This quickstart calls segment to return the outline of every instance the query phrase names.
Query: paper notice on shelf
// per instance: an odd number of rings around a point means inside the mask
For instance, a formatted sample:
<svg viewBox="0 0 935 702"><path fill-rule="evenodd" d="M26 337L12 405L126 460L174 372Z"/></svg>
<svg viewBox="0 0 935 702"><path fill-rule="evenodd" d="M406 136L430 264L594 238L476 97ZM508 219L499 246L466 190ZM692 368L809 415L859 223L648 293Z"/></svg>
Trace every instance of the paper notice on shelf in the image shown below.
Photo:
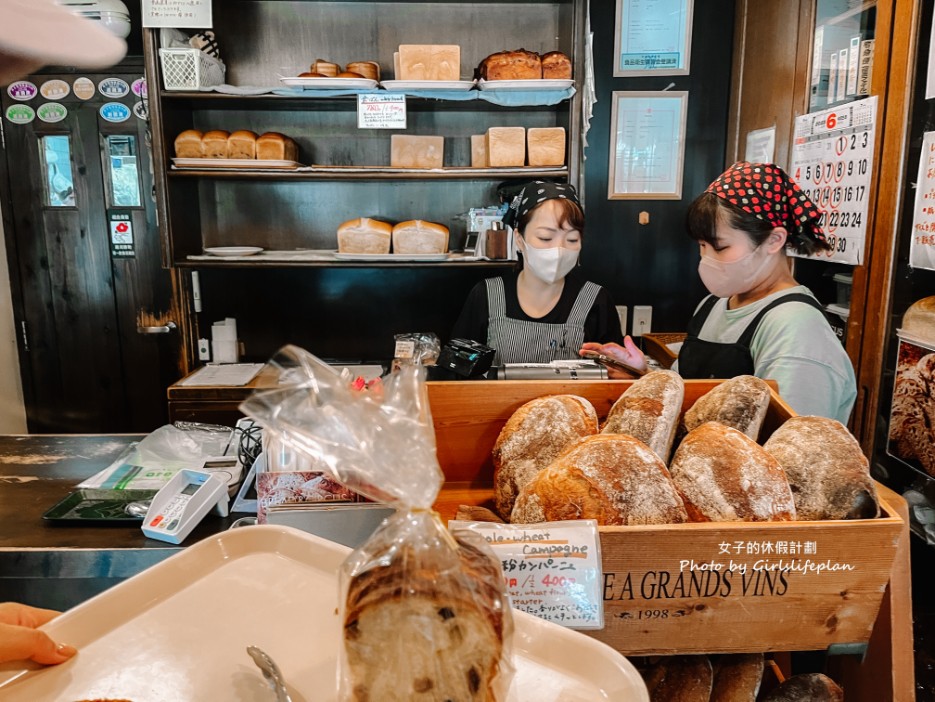
<svg viewBox="0 0 935 702"><path fill-rule="evenodd" d="M909 267L935 270L935 132L925 132L923 140L913 212L912 234L910 245Z"/></svg>
<svg viewBox="0 0 935 702"><path fill-rule="evenodd" d="M451 520L449 526L450 531L471 530L485 539L501 562L508 594L513 607L555 623L577 629L599 629L604 627L603 604L603 572L599 538L596 520L581 520L562 522L549 522L531 525L517 525Z"/></svg>
<svg viewBox="0 0 935 702"><path fill-rule="evenodd" d="M206 365L177 384L185 386L243 386L250 382L262 369L264 364L234 364Z"/></svg>
<svg viewBox="0 0 935 702"><path fill-rule="evenodd" d="M358 129L407 129L407 107L405 93L386 93L384 94L358 94Z"/></svg>
<svg viewBox="0 0 935 702"><path fill-rule="evenodd" d="M750 131L747 135L746 139L745 156L744 160L751 163L774 163L774 157L776 129L775 125L772 127Z"/></svg>
<svg viewBox="0 0 935 702"><path fill-rule="evenodd" d="M211 0L142 0L142 27L166 27L207 29L213 27Z"/></svg>

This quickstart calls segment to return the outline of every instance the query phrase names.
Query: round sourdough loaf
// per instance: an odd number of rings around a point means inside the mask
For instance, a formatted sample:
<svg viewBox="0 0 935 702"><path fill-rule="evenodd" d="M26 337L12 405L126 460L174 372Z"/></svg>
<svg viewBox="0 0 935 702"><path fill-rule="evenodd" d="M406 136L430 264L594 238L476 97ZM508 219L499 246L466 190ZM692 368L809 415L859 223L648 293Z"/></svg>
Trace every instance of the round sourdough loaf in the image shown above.
<svg viewBox="0 0 935 702"><path fill-rule="evenodd" d="M821 673L796 675L787 679L763 698L762 702L844 702L844 692L834 681Z"/></svg>
<svg viewBox="0 0 935 702"><path fill-rule="evenodd" d="M686 522L688 516L663 462L646 444L630 436L619 434L601 434L586 438L572 445L521 489L512 512L511 523L522 523L582 519L595 519L601 525L665 524Z"/></svg>
<svg viewBox="0 0 935 702"><path fill-rule="evenodd" d="M702 522L733 521L787 521L796 519L795 505L789 483L779 462L746 435L735 429L716 422L707 422L689 433L683 440L676 451L669 468L673 480L684 501L690 520Z"/></svg>
<svg viewBox="0 0 935 702"><path fill-rule="evenodd" d="M491 684L498 671L504 636L503 600L496 586L503 580L498 564L476 546L456 535L460 568L435 568L420 564L422 558L410 548L397 550L389 562L377 561L378 565L349 580L344 623L344 644L354 702L443 702L450 700L485 702L492 699Z"/></svg>
<svg viewBox="0 0 935 702"><path fill-rule="evenodd" d="M683 420L684 432L689 432L706 422L715 421L738 430L745 434L754 441L757 441L770 401L770 388L763 380L751 375L740 375L722 382L697 400L685 413Z"/></svg>
<svg viewBox="0 0 935 702"><path fill-rule="evenodd" d="M518 491L541 470L550 464L568 445L598 432L598 420L596 412L588 400L574 395L553 395L534 399L526 403L516 410L501 430L493 449L495 503L497 511L504 519L509 520Z"/></svg>
<svg viewBox="0 0 935 702"><path fill-rule="evenodd" d="M666 370L658 370L647 374L634 382L612 406L601 433L625 434L638 439L650 447L663 462L667 461L674 441L684 397L684 382L677 372Z"/></svg>
<svg viewBox="0 0 935 702"><path fill-rule="evenodd" d="M773 433L763 448L779 461L785 472L793 493L798 519L805 520L874 518L880 514L875 486L869 472L869 464L859 444L843 424L833 419L815 416L797 416L789 419Z"/></svg>
<svg viewBox="0 0 935 702"><path fill-rule="evenodd" d="M760 688L765 666L764 656L760 653L752 654L729 654L721 656L713 663L714 671L714 682L709 702L755 702Z"/></svg>
<svg viewBox="0 0 935 702"><path fill-rule="evenodd" d="M697 655L695 656L672 656L660 658L651 668L643 673L652 702L709 702L713 684L713 667L707 656Z"/></svg>

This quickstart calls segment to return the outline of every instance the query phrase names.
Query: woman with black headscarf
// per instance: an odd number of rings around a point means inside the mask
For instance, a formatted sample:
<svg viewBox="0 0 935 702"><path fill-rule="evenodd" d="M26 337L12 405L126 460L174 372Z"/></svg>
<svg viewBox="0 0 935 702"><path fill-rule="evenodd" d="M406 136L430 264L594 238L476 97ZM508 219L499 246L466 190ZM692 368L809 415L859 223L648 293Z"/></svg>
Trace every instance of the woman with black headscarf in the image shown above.
<svg viewBox="0 0 935 702"><path fill-rule="evenodd" d="M686 221L690 236L700 244L699 276L711 294L700 303L688 325L687 334L674 369L687 378L727 378L747 374L777 381L781 397L799 414L826 416L846 424L856 397L856 383L852 363L825 318L820 304L806 287L797 283L791 273L785 249L807 254L830 249L819 223L820 213L791 178L777 165L740 162L728 169L691 204ZM586 344L584 348L613 356L637 368L646 368L642 354L630 343L625 346Z"/></svg>
<svg viewBox="0 0 935 702"><path fill-rule="evenodd" d="M545 362L576 358L584 342L621 343L621 331L615 306L607 291L579 275L577 268L584 227L584 216L574 186L537 181L528 184L512 202L503 222L512 227L516 246L523 259L523 268L517 273L480 282L473 288L455 325L452 337L475 340L497 350L493 364Z"/></svg>

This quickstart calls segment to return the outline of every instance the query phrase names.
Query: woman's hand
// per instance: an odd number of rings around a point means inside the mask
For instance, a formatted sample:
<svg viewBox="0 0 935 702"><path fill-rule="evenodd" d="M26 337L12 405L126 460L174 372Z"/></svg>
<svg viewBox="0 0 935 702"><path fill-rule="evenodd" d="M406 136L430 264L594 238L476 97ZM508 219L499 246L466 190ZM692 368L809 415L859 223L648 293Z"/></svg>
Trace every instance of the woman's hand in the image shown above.
<svg viewBox="0 0 935 702"><path fill-rule="evenodd" d="M591 351L615 358L635 368L645 371L647 367L644 355L628 334L624 339L624 347L614 343L600 344L593 342L584 343L580 351ZM618 369L607 367L608 376L613 379L630 379L637 376Z"/></svg>
<svg viewBox="0 0 935 702"><path fill-rule="evenodd" d="M76 653L76 649L66 644L57 644L46 634L36 629L59 615L56 611L37 608L13 602L0 603L0 662L20 660L32 660L41 664L57 664L66 661Z"/></svg>

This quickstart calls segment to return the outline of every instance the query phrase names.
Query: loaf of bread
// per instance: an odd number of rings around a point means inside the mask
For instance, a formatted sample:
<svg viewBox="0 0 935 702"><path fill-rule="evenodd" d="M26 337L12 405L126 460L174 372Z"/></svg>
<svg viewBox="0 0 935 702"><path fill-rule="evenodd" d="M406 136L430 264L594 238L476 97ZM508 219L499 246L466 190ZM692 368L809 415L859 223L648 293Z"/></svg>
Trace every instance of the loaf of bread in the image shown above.
<svg viewBox="0 0 935 702"><path fill-rule="evenodd" d="M349 72L354 72L359 74L365 78L380 81L380 68L378 63L374 61L355 61L347 64L345 70Z"/></svg>
<svg viewBox="0 0 935 702"><path fill-rule="evenodd" d="M238 130L231 133L228 139L228 158L237 159L255 159L257 156L257 134L248 130Z"/></svg>
<svg viewBox="0 0 935 702"><path fill-rule="evenodd" d="M538 167L562 166L565 162L566 143L564 127L535 128L531 127L526 130L527 142L526 152L528 165Z"/></svg>
<svg viewBox="0 0 935 702"><path fill-rule="evenodd" d="M646 444L630 436L619 434L601 434L585 438L571 445L547 467L539 472L520 490L510 518L511 523L529 523L593 518L600 525L628 525L681 523L688 520L686 510L663 462Z"/></svg>
<svg viewBox="0 0 935 702"><path fill-rule="evenodd" d="M916 360L913 350L923 348L903 342L900 346L900 351L893 393L889 431L890 448L898 457L909 460L916 459L928 474L935 477L935 404L935 354L924 354Z"/></svg>
<svg viewBox="0 0 935 702"><path fill-rule="evenodd" d="M394 225L392 233L392 251L397 254L437 254L446 253L448 249L449 235L448 228L440 224L419 220L408 220Z"/></svg>
<svg viewBox="0 0 935 702"><path fill-rule="evenodd" d="M349 71L344 71L339 73L336 77L341 78L359 79L363 79L365 77L361 73L357 72Z"/></svg>
<svg viewBox="0 0 935 702"><path fill-rule="evenodd" d="M652 702L709 702L713 684L713 667L707 656L696 655L694 656L672 656L662 657L642 673Z"/></svg>
<svg viewBox="0 0 935 702"><path fill-rule="evenodd" d="M476 168L484 168L488 167L487 145L487 137L485 133L480 135L471 135L471 167Z"/></svg>
<svg viewBox="0 0 935 702"><path fill-rule="evenodd" d="M202 140L204 145L204 157L211 158L217 159L222 158L229 158L228 145L229 132L222 130L212 130L205 133Z"/></svg>
<svg viewBox="0 0 935 702"><path fill-rule="evenodd" d="M182 132L177 136L174 143L175 153L176 157L181 158L203 158L205 154L203 139L203 132L191 129Z"/></svg>
<svg viewBox="0 0 935 702"><path fill-rule="evenodd" d="M552 51L541 55L542 79L556 79L567 80L572 78L572 64L570 58L564 53L557 51Z"/></svg>
<svg viewBox="0 0 935 702"><path fill-rule="evenodd" d="M420 561L420 555L404 549L396 551L389 562L375 561L375 566L351 579L348 586L344 624L345 651L353 698L358 702L387 702L417 700L428 702L486 702L493 700L491 682L498 672L504 634L503 600L497 586L503 579L498 564L484 552L455 534L461 568L411 567Z"/></svg>
<svg viewBox="0 0 935 702"><path fill-rule="evenodd" d="M917 300L904 312L902 323L902 331L925 341L935 344L935 295Z"/></svg>
<svg viewBox="0 0 935 702"><path fill-rule="evenodd" d="M339 65L322 59L317 59L310 65L310 72L321 74L328 77L336 77L341 70Z"/></svg>
<svg viewBox="0 0 935 702"><path fill-rule="evenodd" d="M571 395L553 395L534 399L519 407L510 417L499 434L492 451L496 510L504 520L509 520L518 493L538 472L546 467L568 446L584 437L596 434L598 429L597 414L590 402L583 398Z"/></svg>
<svg viewBox="0 0 935 702"><path fill-rule="evenodd" d="M735 429L716 422L707 422L689 433L683 440L676 451L669 468L673 480L683 499L690 520L701 522L736 521L790 521L797 517L791 489L781 466L773 457L746 435Z"/></svg>
<svg viewBox="0 0 935 702"><path fill-rule="evenodd" d="M683 420L683 426L685 434L708 421L716 421L740 431L756 442L770 403L770 390L765 381L750 375L740 375L720 383L696 401L685 413Z"/></svg>
<svg viewBox="0 0 935 702"><path fill-rule="evenodd" d="M606 434L624 434L637 438L651 448L663 462L667 462L673 444L684 397L684 382L677 372L666 370L657 370L649 373L634 382L611 407L602 430Z"/></svg>
<svg viewBox="0 0 935 702"><path fill-rule="evenodd" d="M297 161L298 157L298 148L296 142L292 139L280 133L274 132L267 132L258 137L256 141L256 158L260 160L276 160Z"/></svg>
<svg viewBox="0 0 935 702"><path fill-rule="evenodd" d="M304 78L323 78L328 77L323 74L316 72L303 72L297 77Z"/></svg>
<svg viewBox="0 0 935 702"><path fill-rule="evenodd" d="M396 59L398 63L396 79L404 80L456 81L460 79L460 65L461 51L459 45L400 45Z"/></svg>
<svg viewBox="0 0 935 702"><path fill-rule="evenodd" d="M393 229L390 224L370 218L363 217L343 222L337 229L338 253L359 254L389 254Z"/></svg>
<svg viewBox="0 0 935 702"><path fill-rule="evenodd" d="M442 168L444 161L444 136L428 136L393 134L391 138L391 158L390 165L394 168L417 168L421 169Z"/></svg>
<svg viewBox="0 0 935 702"><path fill-rule="evenodd" d="M760 653L753 654L730 654L721 656L714 661L714 682L709 702L755 702L760 688L765 666L764 656Z"/></svg>
<svg viewBox="0 0 935 702"><path fill-rule="evenodd" d="M478 77L486 81L505 80L536 79L542 79L542 62L539 54L522 49L512 51L503 51L492 54L483 59L478 68Z"/></svg>
<svg viewBox="0 0 935 702"><path fill-rule="evenodd" d="M763 698L762 702L844 702L844 692L833 680L822 674L815 673L795 675L787 679Z"/></svg>
<svg viewBox="0 0 935 702"><path fill-rule="evenodd" d="M875 518L880 514L875 484L870 475L868 461L857 441L844 425L833 419L815 416L796 416L789 419L775 431L764 445L764 449L780 462L792 489L798 519L806 520Z"/></svg>
<svg viewBox="0 0 935 702"><path fill-rule="evenodd" d="M492 167L521 167L525 165L525 143L526 139L524 127L490 127L487 131L486 149L488 165Z"/></svg>

